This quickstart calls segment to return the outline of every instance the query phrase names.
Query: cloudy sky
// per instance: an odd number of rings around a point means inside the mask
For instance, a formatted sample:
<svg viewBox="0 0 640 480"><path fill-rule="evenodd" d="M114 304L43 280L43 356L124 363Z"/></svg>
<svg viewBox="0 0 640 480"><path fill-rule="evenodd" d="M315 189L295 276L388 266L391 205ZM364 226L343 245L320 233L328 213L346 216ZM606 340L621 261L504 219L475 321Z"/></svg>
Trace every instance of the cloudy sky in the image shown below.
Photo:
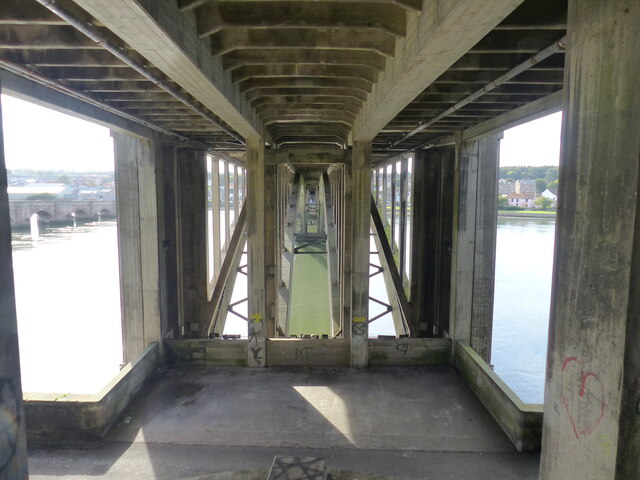
<svg viewBox="0 0 640 480"><path fill-rule="evenodd" d="M96 170L101 171L113 170L113 145L109 129L65 114L2 94L2 109L6 165L8 169L71 170L80 171Z"/></svg>
<svg viewBox="0 0 640 480"><path fill-rule="evenodd" d="M2 101L7 169L29 168L34 169L75 170L98 170L102 171L113 170L113 143L107 128L11 97L3 94ZM561 113L556 113L506 131L501 142L500 166L525 166L558 165L559 157Z"/></svg>

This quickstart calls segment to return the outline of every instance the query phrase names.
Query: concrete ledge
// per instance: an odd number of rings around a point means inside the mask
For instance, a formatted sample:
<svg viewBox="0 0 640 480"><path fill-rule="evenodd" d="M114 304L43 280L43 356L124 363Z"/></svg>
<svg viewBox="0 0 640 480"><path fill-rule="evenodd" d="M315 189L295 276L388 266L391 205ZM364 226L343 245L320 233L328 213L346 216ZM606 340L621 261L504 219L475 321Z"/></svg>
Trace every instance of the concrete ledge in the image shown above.
<svg viewBox="0 0 640 480"><path fill-rule="evenodd" d="M164 342L168 363L172 364L179 363L189 363L198 365L215 366L247 366L248 340L200 339L190 339L186 340L168 340Z"/></svg>
<svg viewBox="0 0 640 480"><path fill-rule="evenodd" d="M467 343L458 341L455 346L453 363L465 381L510 439L519 452L536 452L540 450L541 444L543 409L543 404L525 404Z"/></svg>
<svg viewBox="0 0 640 480"><path fill-rule="evenodd" d="M43 444L84 441L95 441L101 439L132 399L140 390L160 364L159 343L152 343L133 361L124 366L117 376L97 394L50 394L24 393L24 400L28 442Z"/></svg>
<svg viewBox="0 0 640 480"><path fill-rule="evenodd" d="M403 338L401 339L369 339L369 366L427 366L444 365L449 364L451 352L451 339L429 338Z"/></svg>
<svg viewBox="0 0 640 480"><path fill-rule="evenodd" d="M350 360L350 350L349 341L342 339L308 339L286 338L273 338L267 340L266 344L267 356L266 366L349 366Z"/></svg>

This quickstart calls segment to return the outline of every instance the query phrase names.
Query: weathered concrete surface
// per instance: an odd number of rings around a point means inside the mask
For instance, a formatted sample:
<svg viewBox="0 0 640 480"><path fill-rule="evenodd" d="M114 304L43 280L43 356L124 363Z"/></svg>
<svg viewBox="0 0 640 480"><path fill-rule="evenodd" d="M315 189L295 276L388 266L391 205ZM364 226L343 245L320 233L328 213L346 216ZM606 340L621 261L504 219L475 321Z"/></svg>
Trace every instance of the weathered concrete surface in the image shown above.
<svg viewBox="0 0 640 480"><path fill-rule="evenodd" d="M20 370L17 320L14 287L9 206L7 191L7 174L4 155L2 112L0 103L0 480L19 480L28 477L27 468L25 427Z"/></svg>
<svg viewBox="0 0 640 480"><path fill-rule="evenodd" d="M191 363L197 365L220 366L247 366L247 362L248 340L236 339L238 340L212 339L187 339L183 340L168 340L164 342L167 355L167 360L169 364L183 363Z"/></svg>
<svg viewBox="0 0 640 480"><path fill-rule="evenodd" d="M467 344L463 342L457 342L454 352L454 365L462 377L510 439L519 452L535 452L540 450L542 428L543 406L536 404L525 404L474 350Z"/></svg>
<svg viewBox="0 0 640 480"><path fill-rule="evenodd" d="M268 361L267 366L349 366L349 342L343 339L306 339L284 338L267 339L266 345Z"/></svg>
<svg viewBox="0 0 640 480"><path fill-rule="evenodd" d="M157 342L147 347L139 357L125 366L114 379L110 382L97 394L68 394L56 393L42 394L28 393L24 394L27 425L27 433L29 444L41 444L56 445L62 443L74 443L100 440L106 432L158 368L160 364L159 346Z"/></svg>
<svg viewBox="0 0 640 480"><path fill-rule="evenodd" d="M451 340L447 339L433 338L403 338L399 339L369 339L369 366L424 366L445 365L449 363L451 352Z"/></svg>
<svg viewBox="0 0 640 480"><path fill-rule="evenodd" d="M565 77L566 109L563 119L562 148L560 167L560 191L556 229L555 267L551 307L541 471L541 479L627 480L640 477L640 422L638 393L640 389L640 239L640 91L636 82L640 76L640 2L628 0L573 0L569 3L567 69Z"/></svg>
<svg viewBox="0 0 640 480"><path fill-rule="evenodd" d="M188 367L171 370L123 415L131 421L117 426L102 444L74 450L31 450L32 478L56 478L60 480L81 476L108 478L182 478L235 470L268 468L275 455L315 456L325 458L330 468L406 477L445 480L472 478L480 480L533 480L537 478L537 456L517 454L505 436L487 414L475 397L450 368L377 368L368 370L339 368L285 369L280 368L252 369Z"/></svg>

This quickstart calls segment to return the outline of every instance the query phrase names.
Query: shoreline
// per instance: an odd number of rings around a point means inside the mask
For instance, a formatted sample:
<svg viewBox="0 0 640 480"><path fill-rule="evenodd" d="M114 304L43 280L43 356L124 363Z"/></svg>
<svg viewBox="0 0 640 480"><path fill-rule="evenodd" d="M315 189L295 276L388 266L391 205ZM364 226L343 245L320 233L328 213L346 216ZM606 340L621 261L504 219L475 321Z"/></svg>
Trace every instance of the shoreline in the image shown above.
<svg viewBox="0 0 640 480"><path fill-rule="evenodd" d="M498 217L509 218L536 218L551 219L556 220L556 213L546 213L524 212L512 211L498 210Z"/></svg>

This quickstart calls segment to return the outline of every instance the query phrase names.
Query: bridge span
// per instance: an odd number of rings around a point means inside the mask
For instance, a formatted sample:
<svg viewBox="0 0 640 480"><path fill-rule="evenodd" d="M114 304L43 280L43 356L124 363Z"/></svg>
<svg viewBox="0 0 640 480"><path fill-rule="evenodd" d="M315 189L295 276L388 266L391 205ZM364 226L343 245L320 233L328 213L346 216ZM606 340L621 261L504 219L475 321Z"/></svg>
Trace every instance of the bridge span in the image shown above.
<svg viewBox="0 0 640 480"><path fill-rule="evenodd" d="M109 201L101 200L92 201L80 200L28 200L26 201L14 201L10 202L10 221L12 227L21 227L30 225L30 219L33 214L38 214L38 219L40 223L62 222L69 221L75 217L77 220L87 220L116 216L116 200Z"/></svg>

